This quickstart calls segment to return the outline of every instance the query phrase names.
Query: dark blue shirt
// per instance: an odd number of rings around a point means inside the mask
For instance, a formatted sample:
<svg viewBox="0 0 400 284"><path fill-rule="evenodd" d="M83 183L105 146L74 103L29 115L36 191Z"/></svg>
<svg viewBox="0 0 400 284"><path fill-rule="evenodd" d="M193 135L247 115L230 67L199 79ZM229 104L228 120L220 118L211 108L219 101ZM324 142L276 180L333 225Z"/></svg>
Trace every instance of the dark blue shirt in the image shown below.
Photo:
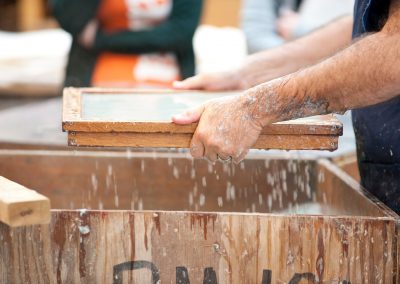
<svg viewBox="0 0 400 284"><path fill-rule="evenodd" d="M357 141L357 151L361 176L364 187L398 213L400 213L400 95L391 100L377 105L352 111L353 119L353 123ZM390 5L390 0L356 0L354 15L353 38L358 37L367 32L375 32L381 30L387 19Z"/></svg>

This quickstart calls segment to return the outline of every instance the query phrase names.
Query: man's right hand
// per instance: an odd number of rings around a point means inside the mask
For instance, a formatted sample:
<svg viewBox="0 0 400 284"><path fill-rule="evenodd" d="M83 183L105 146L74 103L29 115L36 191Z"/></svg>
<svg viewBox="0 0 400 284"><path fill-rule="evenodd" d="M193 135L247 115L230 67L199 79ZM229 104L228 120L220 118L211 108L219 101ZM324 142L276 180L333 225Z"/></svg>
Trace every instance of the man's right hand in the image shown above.
<svg viewBox="0 0 400 284"><path fill-rule="evenodd" d="M202 74L192 77L180 82L174 82L173 87L177 89L188 90L222 91L235 90L244 90L294 72L311 65L315 64L337 52L351 43L352 17L349 16L341 18L301 39L296 40L279 47L257 53L248 57L240 68L227 72L206 74Z"/></svg>
<svg viewBox="0 0 400 284"><path fill-rule="evenodd" d="M242 76L240 75L240 71L235 70L233 71L223 72L217 73L201 74L194 76L182 81L177 81L172 84L175 89L188 90L196 90L217 91L242 90L248 88L243 80Z"/></svg>

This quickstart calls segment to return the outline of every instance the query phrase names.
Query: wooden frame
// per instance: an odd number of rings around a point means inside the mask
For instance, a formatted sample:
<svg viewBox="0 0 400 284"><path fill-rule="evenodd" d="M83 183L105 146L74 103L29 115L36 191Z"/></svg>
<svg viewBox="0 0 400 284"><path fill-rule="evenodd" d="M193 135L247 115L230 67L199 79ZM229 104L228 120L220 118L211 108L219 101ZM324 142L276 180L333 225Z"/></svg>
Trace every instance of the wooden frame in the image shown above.
<svg viewBox="0 0 400 284"><path fill-rule="evenodd" d="M82 95L101 94L141 94L146 93L150 95L162 92L174 94L179 93L183 94L192 92L161 90L108 89L88 88L79 89L67 87L64 91L63 104L63 130L68 132L68 144L72 146L113 146L146 147L188 148L197 124L185 125L177 125L169 121L158 121L154 122L144 121L107 121L84 119L82 115ZM260 149L309 150L313 149L334 151L338 146L338 138L342 133L342 125L333 115L326 115L297 120L276 123L264 128L258 140L253 148ZM212 93L204 93L205 96Z"/></svg>
<svg viewBox="0 0 400 284"><path fill-rule="evenodd" d="M152 153L41 151L0 151L0 174L35 189L51 198L53 206L51 224L16 228L0 225L0 283L155 283L159 280L163 283L220 283L301 283L307 280L311 283L399 283L399 238L400 218L375 199L364 192L361 186L330 162L325 160L298 160L292 157L275 157L251 154L241 165L218 164L213 166L202 160L192 161L187 154L165 153L156 156ZM279 195L290 197L298 190L298 202L307 202L307 183L310 187L312 198L337 209L337 213L307 214L296 214L274 211L268 214L267 195L277 195L272 205L279 209ZM196 208L187 198L197 182L197 198L203 194L208 202ZM236 199L229 201L225 195L227 180L236 187ZM130 199L142 198L144 206L137 211L129 206ZM222 194L224 201L222 208L212 202L218 194ZM113 203L117 189L120 202L119 206ZM288 191L286 196L282 185L286 179ZM191 179L191 168L198 174ZM180 179L173 175L174 170L180 173ZM207 186L202 185L203 176L207 179ZM263 196L263 203L259 203L259 193ZM145 175L142 169L152 169ZM97 204L103 204L106 208L101 209ZM255 210L251 209L253 203L257 204ZM149 174L157 175L157 180ZM96 189L92 188L95 179Z"/></svg>

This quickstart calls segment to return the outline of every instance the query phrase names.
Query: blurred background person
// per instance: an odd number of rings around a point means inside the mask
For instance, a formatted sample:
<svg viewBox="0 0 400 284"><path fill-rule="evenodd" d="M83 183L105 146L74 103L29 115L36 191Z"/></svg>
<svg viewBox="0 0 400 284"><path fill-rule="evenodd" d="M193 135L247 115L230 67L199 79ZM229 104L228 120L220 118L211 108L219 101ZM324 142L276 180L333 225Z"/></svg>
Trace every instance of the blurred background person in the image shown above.
<svg viewBox="0 0 400 284"><path fill-rule="evenodd" d="M351 14L354 6L354 0L243 0L241 14L242 20L241 24L246 37L249 54L275 47L291 40L302 36L342 15Z"/></svg>
<svg viewBox="0 0 400 284"><path fill-rule="evenodd" d="M54 15L62 28L71 34L73 39L68 61L64 86L137 87L150 86L159 87L169 87L173 81L194 75L195 69L195 59L192 43L192 39L200 19L202 0L84 0L52 0L52 7Z"/></svg>

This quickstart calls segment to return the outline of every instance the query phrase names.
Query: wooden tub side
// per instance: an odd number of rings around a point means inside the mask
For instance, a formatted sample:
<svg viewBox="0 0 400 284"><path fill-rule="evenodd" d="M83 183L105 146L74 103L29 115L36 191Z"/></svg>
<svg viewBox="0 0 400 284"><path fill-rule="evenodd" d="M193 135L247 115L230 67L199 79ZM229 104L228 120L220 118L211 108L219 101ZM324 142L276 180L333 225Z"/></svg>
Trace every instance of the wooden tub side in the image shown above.
<svg viewBox="0 0 400 284"><path fill-rule="evenodd" d="M205 279L210 283L300 283L301 279L322 283L396 283L394 272L397 266L397 255L393 253L398 245L396 241L396 224L392 218L369 218L271 215L267 214L203 213L185 212L93 211L53 211L51 224L12 229L0 224L0 255L0 283L112 283L155 283L159 280L164 283L200 283Z"/></svg>
<svg viewBox="0 0 400 284"><path fill-rule="evenodd" d="M346 212L346 215L383 217L387 216L397 218L397 215L369 193L358 183L351 177L342 170L329 161L322 159L318 161L319 166L317 173L317 180L316 190L317 194L316 198L318 203L327 204L334 207L335 211L340 212Z"/></svg>
<svg viewBox="0 0 400 284"><path fill-rule="evenodd" d="M162 153L155 154L151 153L115 153L52 151L11 151L7 153L0 153L0 174L19 183L39 191L51 199L53 208L62 209L86 208L91 209L130 209L190 211L231 212L269 212L283 210L292 205L312 201L312 195L315 179L311 174L317 166L314 160L299 161L284 159L274 159L252 158L246 160L239 165L218 163L213 166L202 160L194 160L184 154ZM292 194L290 189L296 190L296 195Z"/></svg>
<svg viewBox="0 0 400 284"><path fill-rule="evenodd" d="M393 219L394 230L392 258L394 262L393 269L393 283L400 283L400 216L394 212L372 195L357 182L349 173L345 172L346 169L342 169L327 160L319 160L317 195L317 201L321 203L327 203L332 204L337 211L347 210L349 215L359 215L366 214L369 216L374 216L378 218L384 216ZM381 232L384 234L387 232Z"/></svg>

